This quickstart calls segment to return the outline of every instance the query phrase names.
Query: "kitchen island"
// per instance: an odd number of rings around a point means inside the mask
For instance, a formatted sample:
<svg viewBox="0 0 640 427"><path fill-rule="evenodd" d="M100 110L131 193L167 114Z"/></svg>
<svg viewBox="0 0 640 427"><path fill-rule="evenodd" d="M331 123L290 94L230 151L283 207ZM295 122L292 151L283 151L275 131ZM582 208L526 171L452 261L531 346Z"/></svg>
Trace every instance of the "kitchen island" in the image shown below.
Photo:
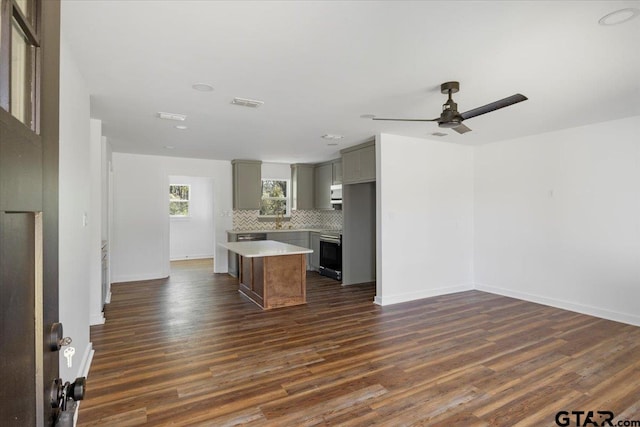
<svg viewBox="0 0 640 427"><path fill-rule="evenodd" d="M306 303L306 254L314 252L308 248L270 240L257 241L219 243L219 245L239 255L240 262L239 271L239 290L262 308L267 309L304 304Z"/></svg>

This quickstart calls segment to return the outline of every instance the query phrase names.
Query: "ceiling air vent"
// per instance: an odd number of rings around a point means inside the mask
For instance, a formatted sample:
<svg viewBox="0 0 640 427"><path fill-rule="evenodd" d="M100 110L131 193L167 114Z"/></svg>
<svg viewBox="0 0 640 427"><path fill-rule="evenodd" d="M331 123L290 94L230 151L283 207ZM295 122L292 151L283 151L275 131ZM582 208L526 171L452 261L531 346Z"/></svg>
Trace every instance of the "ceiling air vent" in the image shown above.
<svg viewBox="0 0 640 427"><path fill-rule="evenodd" d="M255 108L262 106L265 103L262 101L242 98L237 97L233 99L232 104L246 107Z"/></svg>
<svg viewBox="0 0 640 427"><path fill-rule="evenodd" d="M326 135L322 135L321 138L329 140L339 140L344 138L344 136L343 135L331 134L324 134Z"/></svg>

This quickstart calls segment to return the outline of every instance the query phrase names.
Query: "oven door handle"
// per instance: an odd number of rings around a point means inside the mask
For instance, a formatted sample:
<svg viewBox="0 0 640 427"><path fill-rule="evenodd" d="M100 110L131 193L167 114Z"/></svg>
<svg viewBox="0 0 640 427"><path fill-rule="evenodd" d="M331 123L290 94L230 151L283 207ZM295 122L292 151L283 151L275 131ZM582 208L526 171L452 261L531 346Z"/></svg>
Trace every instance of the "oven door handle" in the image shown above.
<svg viewBox="0 0 640 427"><path fill-rule="evenodd" d="M320 240L323 241L336 244L341 245L341 242L339 238L337 240L334 236L326 235L320 235Z"/></svg>

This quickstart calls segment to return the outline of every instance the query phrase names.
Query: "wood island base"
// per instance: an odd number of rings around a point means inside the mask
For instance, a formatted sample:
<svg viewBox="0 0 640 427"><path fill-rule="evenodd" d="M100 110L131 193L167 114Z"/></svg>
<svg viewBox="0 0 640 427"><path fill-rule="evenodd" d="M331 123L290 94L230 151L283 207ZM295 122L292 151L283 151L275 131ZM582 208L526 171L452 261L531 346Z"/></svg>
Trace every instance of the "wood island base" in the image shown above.
<svg viewBox="0 0 640 427"><path fill-rule="evenodd" d="M306 303L306 258L305 254L258 257L248 257L240 256L239 281L239 290L262 308L267 309L304 304Z"/></svg>

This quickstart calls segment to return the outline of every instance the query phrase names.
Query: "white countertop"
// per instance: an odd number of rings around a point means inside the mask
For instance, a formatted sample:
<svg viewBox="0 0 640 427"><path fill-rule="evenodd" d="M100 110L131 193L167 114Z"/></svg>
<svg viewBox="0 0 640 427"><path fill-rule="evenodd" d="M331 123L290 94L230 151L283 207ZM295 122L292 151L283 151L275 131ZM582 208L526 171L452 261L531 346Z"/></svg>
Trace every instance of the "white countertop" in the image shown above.
<svg viewBox="0 0 640 427"><path fill-rule="evenodd" d="M263 257L289 255L313 253L312 249L280 242L269 240L265 240L261 241L233 242L218 243L218 245L238 254L244 257Z"/></svg>

